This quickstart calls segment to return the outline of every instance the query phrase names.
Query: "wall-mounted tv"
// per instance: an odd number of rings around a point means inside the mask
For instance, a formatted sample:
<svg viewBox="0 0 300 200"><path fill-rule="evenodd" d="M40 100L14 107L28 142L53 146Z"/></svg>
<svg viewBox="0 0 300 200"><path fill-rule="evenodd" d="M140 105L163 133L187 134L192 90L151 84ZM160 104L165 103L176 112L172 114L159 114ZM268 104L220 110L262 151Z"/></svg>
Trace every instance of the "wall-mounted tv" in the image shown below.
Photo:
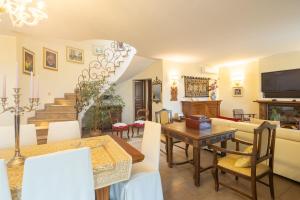
<svg viewBox="0 0 300 200"><path fill-rule="evenodd" d="M261 76L261 89L265 98L300 98L300 69L293 69L291 70L278 71L272 72L262 73Z"/></svg>

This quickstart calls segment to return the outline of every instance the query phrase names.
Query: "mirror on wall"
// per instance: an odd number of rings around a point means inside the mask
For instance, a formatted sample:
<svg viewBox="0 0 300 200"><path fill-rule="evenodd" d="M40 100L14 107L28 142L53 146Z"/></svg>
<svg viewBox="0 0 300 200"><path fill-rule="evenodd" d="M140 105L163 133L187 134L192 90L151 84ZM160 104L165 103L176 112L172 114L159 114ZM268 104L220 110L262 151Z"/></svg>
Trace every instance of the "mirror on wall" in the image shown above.
<svg viewBox="0 0 300 200"><path fill-rule="evenodd" d="M152 83L152 98L153 102L157 103L161 102L162 90L162 81L158 79L158 77L156 77L156 78Z"/></svg>

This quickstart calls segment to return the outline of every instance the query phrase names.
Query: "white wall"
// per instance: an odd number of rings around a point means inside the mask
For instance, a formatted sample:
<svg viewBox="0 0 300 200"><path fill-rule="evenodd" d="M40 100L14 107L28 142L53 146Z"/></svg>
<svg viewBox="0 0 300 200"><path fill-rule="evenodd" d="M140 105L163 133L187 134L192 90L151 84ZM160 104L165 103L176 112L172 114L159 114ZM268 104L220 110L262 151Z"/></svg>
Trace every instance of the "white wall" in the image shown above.
<svg viewBox="0 0 300 200"><path fill-rule="evenodd" d="M184 78L181 77L183 76L187 76L206 77L215 79L219 78L217 74L206 73L202 73L202 65L198 64L188 64L178 63L167 61L163 61L163 107L167 109L169 109L173 111L173 113L182 113L182 108L181 101L184 100L190 100L183 97L185 96L184 91ZM172 79L174 76L178 78L178 101L170 101L171 97L171 91ZM205 97L203 98L192 98L195 100L206 100L210 99Z"/></svg>
<svg viewBox="0 0 300 200"><path fill-rule="evenodd" d="M9 105L12 105L13 101L13 95L12 97L13 92L12 88L13 88L15 84L16 70L16 38L13 36L0 35L0 88L0 96L2 96L2 83L3 75L6 75L7 81L7 96L9 99ZM14 120L13 114L9 113L10 112L7 112L0 114L0 126L7 125L13 126L13 118ZM2 112L2 105L1 103L0 112Z"/></svg>
<svg viewBox="0 0 300 200"><path fill-rule="evenodd" d="M122 115L123 122L128 123L132 123L134 120L134 85L133 81L135 80L144 79L150 79L154 80L156 76L161 80L163 79L162 65L162 61L158 60L145 69L144 71L133 77L123 82L118 83L116 89L116 93L120 95L123 99L125 103L125 106L123 110ZM154 103L153 101L152 106L152 119L155 120L155 115L153 114L157 111L162 109L162 103Z"/></svg>
<svg viewBox="0 0 300 200"><path fill-rule="evenodd" d="M252 102L259 98L260 83L259 66L257 61L246 64L240 65L235 66L221 67L219 71L219 97L222 101L220 111L222 116L231 117L233 116L233 109L244 109L244 113L251 113L258 114L258 103ZM244 93L242 97L233 97L233 87L236 87L235 83L233 80L235 76L239 76L244 80L240 84L241 87L243 87L243 91Z"/></svg>

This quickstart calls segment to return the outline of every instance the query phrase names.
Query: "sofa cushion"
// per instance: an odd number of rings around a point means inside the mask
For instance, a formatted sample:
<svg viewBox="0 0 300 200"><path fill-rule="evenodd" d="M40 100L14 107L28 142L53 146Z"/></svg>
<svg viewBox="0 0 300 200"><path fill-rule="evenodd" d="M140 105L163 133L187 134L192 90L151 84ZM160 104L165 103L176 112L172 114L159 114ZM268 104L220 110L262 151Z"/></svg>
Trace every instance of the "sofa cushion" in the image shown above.
<svg viewBox="0 0 300 200"><path fill-rule="evenodd" d="M265 120L254 118L250 118L250 123L254 124L258 124L259 125L263 123L265 121L266 121L273 125L276 125L276 127L280 127L280 121L277 121Z"/></svg>
<svg viewBox="0 0 300 200"><path fill-rule="evenodd" d="M212 122L212 125L216 125L225 126L231 127L231 124L234 123L236 122L234 122L229 120L217 118L211 118Z"/></svg>
<svg viewBox="0 0 300 200"><path fill-rule="evenodd" d="M231 122L231 127L234 128L238 129L239 131L246 132L254 133L254 129L258 127L259 125L257 124L253 124L245 122Z"/></svg>
<svg viewBox="0 0 300 200"><path fill-rule="evenodd" d="M300 130L289 129L285 128L277 128L276 131L276 138L279 138L293 141L298 142L300 142Z"/></svg>

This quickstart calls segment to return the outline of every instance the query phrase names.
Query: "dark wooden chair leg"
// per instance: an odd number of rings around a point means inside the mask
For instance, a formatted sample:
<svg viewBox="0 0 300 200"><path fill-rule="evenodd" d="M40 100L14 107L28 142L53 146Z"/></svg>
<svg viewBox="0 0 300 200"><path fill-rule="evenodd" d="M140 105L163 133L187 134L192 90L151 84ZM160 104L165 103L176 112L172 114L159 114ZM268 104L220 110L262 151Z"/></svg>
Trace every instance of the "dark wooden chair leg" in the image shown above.
<svg viewBox="0 0 300 200"><path fill-rule="evenodd" d="M273 174L273 173L274 172L270 172L269 177L269 183L271 198L274 200L275 199L274 190Z"/></svg>
<svg viewBox="0 0 300 200"><path fill-rule="evenodd" d="M252 196L252 200L257 200L257 196L256 183L256 177L252 177L251 180L251 186Z"/></svg>
<svg viewBox="0 0 300 200"><path fill-rule="evenodd" d="M137 130L137 134L139 137L139 132L140 128L138 126Z"/></svg>
<svg viewBox="0 0 300 200"><path fill-rule="evenodd" d="M120 138L124 139L123 138L123 131L120 131Z"/></svg>
<svg viewBox="0 0 300 200"><path fill-rule="evenodd" d="M134 127L132 125L132 138L134 135Z"/></svg>
<svg viewBox="0 0 300 200"><path fill-rule="evenodd" d="M127 136L129 140L130 138L130 134L129 136L130 132L130 129L128 127Z"/></svg>
<svg viewBox="0 0 300 200"><path fill-rule="evenodd" d="M188 156L189 144L186 144L185 147L185 154L188 159L189 154Z"/></svg>
<svg viewBox="0 0 300 200"><path fill-rule="evenodd" d="M235 176L235 180L238 181L239 177L237 176Z"/></svg>
<svg viewBox="0 0 300 200"><path fill-rule="evenodd" d="M219 181L218 172L218 168L214 167L212 170L213 178L214 176L215 187L215 191L218 192L219 188Z"/></svg>

